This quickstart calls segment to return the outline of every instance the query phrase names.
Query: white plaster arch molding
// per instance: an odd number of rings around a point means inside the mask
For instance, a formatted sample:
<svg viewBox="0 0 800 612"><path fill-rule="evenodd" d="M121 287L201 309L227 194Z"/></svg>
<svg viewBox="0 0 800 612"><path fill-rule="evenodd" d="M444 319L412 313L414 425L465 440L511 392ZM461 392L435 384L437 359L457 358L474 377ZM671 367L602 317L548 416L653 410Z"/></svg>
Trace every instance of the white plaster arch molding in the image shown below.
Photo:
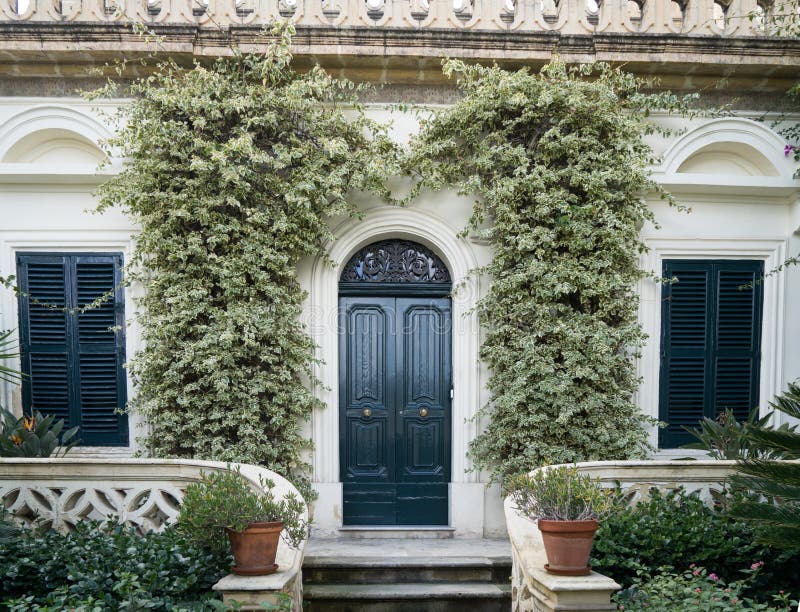
<svg viewBox="0 0 800 612"><path fill-rule="evenodd" d="M48 176L59 182L72 182L106 174L97 171L98 163L106 157L98 143L112 136L112 132L94 117L69 106L56 104L44 104L32 107L14 115L0 125L0 179L19 180L26 176L33 177L37 180ZM56 155L48 154L49 147Z"/></svg>
<svg viewBox="0 0 800 612"><path fill-rule="evenodd" d="M477 482L477 474L469 470L471 463L467 457L468 443L476 436L477 426L472 418L480 405L480 384L478 363L479 339L479 325L474 308L479 296L479 279L472 271L477 268L478 262L467 241L459 237L459 229L431 213L408 207L383 206L368 211L362 220L347 220L334 230L336 239L329 247L328 253L334 266L320 258L314 262L311 274L310 309L310 330L316 344L321 362L316 369L316 375L322 384L314 392L326 408L316 411L312 418L313 458L314 481L320 483L339 483L339 433L338 386L339 374L338 351L338 281L342 267L359 248L381 239L404 238L419 242L433 249L447 265L453 281L452 316L453 393L452 410L452 482L466 483Z"/></svg>
<svg viewBox="0 0 800 612"><path fill-rule="evenodd" d="M800 184L794 177L795 163L793 159L784 155L785 140L763 123L744 118L728 117L711 120L679 137L665 153L661 166L653 170L654 178L672 191L690 190L695 192L712 190L718 194L722 188L741 194L749 190L774 190L775 195L783 194L789 195L797 190ZM719 169L712 169L706 160L715 156L719 161Z"/></svg>

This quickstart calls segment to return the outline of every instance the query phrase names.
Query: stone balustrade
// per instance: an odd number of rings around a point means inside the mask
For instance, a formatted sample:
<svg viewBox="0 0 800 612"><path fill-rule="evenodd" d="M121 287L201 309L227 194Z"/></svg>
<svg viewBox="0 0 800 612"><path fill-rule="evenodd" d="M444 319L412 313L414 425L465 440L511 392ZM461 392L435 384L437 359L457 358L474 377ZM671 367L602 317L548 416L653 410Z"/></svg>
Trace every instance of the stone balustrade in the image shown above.
<svg viewBox="0 0 800 612"><path fill-rule="evenodd" d="M111 520L132 526L141 532L162 530L177 519L186 486L198 480L202 473L226 470L237 467L255 490L261 490L260 479L275 482L274 494L279 497L289 494L300 495L292 484L277 473L254 465L188 460L125 459L4 459L0 460L0 503L20 524L31 525L35 522L67 532L78 522L88 520ZM257 577L227 576L214 586L214 590L221 592L225 601L235 600L244 604L244 609L258 609L261 602L277 603L279 593L287 593L292 597L294 609L302 608L302 588L301 569L306 542L302 542L298 548L292 548L281 539L277 554L278 572L268 576ZM303 520L308 520L308 511L304 510Z"/></svg>
<svg viewBox="0 0 800 612"><path fill-rule="evenodd" d="M781 4L790 0L774 0L768 5L755 0L379 0L0 0L0 22L89 23L101 24L135 22L156 26L167 25L218 28L267 24L286 18L300 27L408 29L435 29L516 32L557 32L563 35L636 33L713 36L763 36L769 34L770 14L782 12Z"/></svg>
<svg viewBox="0 0 800 612"><path fill-rule="evenodd" d="M265 45L264 27L278 20L290 20L296 27L292 48L300 69L314 64L356 81L398 85L442 84L448 80L441 73L442 57L497 63L506 66L541 66L557 55L567 62L601 61L622 64L633 74L658 75L663 88L695 90L700 87L729 88L736 93L756 82L759 92L784 92L795 83L800 65L800 39L773 36L775 16L783 13L782 5L794 0L0 0L0 91L18 92L27 85L14 77L71 79L79 89L78 80L91 72L85 67L103 65L111 58L168 56L185 65L199 57L215 57L241 51L262 51ZM134 61L124 67L130 77L140 73ZM134 31L133 24L143 25L154 37ZM398 101L387 93L386 100Z"/></svg>
<svg viewBox="0 0 800 612"><path fill-rule="evenodd" d="M523 516L517 511L511 498L506 498L504 508L512 550L512 611L517 612L531 612L572 611L591 612L616 609L610 600L612 594L620 588L616 582L596 572L584 577L566 577L549 574L543 568L546 558L541 536L536 524ZM697 492L704 500L711 501L711 491L720 488L723 481L734 469L735 461L679 460L675 461L625 461L589 462L577 464L580 472L599 480L604 486L613 487L619 486L632 504L647 498L651 489L672 490L682 487L689 492Z"/></svg>

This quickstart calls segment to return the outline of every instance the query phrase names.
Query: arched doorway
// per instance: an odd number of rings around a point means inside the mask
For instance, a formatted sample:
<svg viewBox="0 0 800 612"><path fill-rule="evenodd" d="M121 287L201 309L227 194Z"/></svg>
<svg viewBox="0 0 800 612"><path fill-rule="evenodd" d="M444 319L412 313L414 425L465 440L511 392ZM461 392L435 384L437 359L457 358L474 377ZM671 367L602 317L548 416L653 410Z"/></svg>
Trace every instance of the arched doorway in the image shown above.
<svg viewBox="0 0 800 612"><path fill-rule="evenodd" d="M343 521L345 525L448 525L451 430L451 274L441 259L427 247L409 240L397 239L378 241L357 251L345 265L339 280L339 356L340 472L343 485Z"/></svg>

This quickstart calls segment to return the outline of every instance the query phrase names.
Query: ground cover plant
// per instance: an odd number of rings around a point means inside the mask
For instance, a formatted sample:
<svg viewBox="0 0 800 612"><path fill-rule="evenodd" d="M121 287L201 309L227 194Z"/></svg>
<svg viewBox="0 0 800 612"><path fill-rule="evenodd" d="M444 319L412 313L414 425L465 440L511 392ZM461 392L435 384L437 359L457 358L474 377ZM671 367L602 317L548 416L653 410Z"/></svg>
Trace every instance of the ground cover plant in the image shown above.
<svg viewBox="0 0 800 612"><path fill-rule="evenodd" d="M611 600L618 605L618 609L630 612L641 610L652 612L673 612L679 610L712 610L716 612L735 612L741 610L756 610L789 612L797 605L797 601L792 601L787 593L781 591L772 595L769 602L758 601L744 594L745 590L751 585L752 577L757 576L761 566L755 563L744 578L728 582L702 567L692 564L684 573L677 573L666 568L662 568L652 577L640 581L636 581L634 585L614 595Z"/></svg>
<svg viewBox="0 0 800 612"><path fill-rule="evenodd" d="M314 345L299 317L304 296L295 270L301 257L321 255L332 235L327 222L332 217L357 215L353 191L389 197L382 180L394 169L394 147L383 126L368 119L355 99L356 86L333 78L317 66L301 74L291 69L291 26L277 27L261 53L242 53L234 48L231 56L186 69L166 59L151 76L134 81L126 93L133 100L121 110L119 129L108 145L127 161L123 170L99 188L100 210L119 206L141 229L127 277L147 288L138 306L144 347L129 363L138 393L129 405L150 423L145 446L155 456L192 457L263 465L292 479L306 497L313 497L302 453L311 443L301 435L301 424L319 404L313 394ZM94 96L119 96L114 84Z"/></svg>
<svg viewBox="0 0 800 612"><path fill-rule="evenodd" d="M229 571L231 560L227 554L221 554L190 544L175 528L168 528L164 532L141 535L126 527L84 522L77 524L70 534L61 534L52 530L23 529L19 530L9 529L0 542L0 609L19 610L210 610L221 609L221 602L212 593L211 586Z"/></svg>
<svg viewBox="0 0 800 612"><path fill-rule="evenodd" d="M634 287L642 275L637 259L645 247L638 234L642 224L654 218L639 194L650 191L668 197L650 177L651 151L642 138L653 128L647 117L654 107L683 112L687 102L668 95L644 95L645 83L628 74L601 64L570 67L556 60L537 74L525 69L513 71L449 61L444 64L445 76L454 77L464 96L452 106L422 120L421 132L412 142L405 168L416 181L416 190L452 188L476 198L469 229L487 239L493 250L493 261L482 270L492 279L488 294L477 307L486 334L480 355L491 371L488 386L492 399L479 416L489 424L470 446L476 468L490 470L497 480L548 463L643 457L647 451L647 420L632 399L639 382L632 362L645 337L637 318L638 297Z"/></svg>
<svg viewBox="0 0 800 612"><path fill-rule="evenodd" d="M800 582L800 555L778 550L756 541L756 527L745 521L732 519L724 512L732 498L719 497L721 505L710 507L696 494L688 494L682 489L667 492L651 489L649 498L631 506L621 504L605 516L596 534L591 564L595 570L614 579L625 588L644 583L662 574L672 574L675 581L682 582L684 574L699 566L729 584L747 578L739 587L743 595L769 602L771 595L796 590Z"/></svg>

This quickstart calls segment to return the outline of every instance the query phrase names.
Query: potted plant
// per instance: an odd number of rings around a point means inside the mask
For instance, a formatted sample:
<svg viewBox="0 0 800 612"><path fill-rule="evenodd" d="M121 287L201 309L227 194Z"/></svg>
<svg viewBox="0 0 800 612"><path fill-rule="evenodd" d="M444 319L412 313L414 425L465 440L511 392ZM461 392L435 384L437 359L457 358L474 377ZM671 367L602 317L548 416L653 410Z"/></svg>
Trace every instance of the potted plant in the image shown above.
<svg viewBox="0 0 800 612"><path fill-rule="evenodd" d="M548 561L544 567L550 573L559 575L576 576L589 574L592 568L588 564L595 532L598 527L598 518L608 511L612 502L611 491L601 488L599 482L586 475L581 475L575 466L559 466L537 470L532 473L513 477L509 480L508 490L519 512L528 519L538 521L538 527L541 533Z"/></svg>
<svg viewBox="0 0 800 612"><path fill-rule="evenodd" d="M274 481L261 480L261 492L255 490L238 469L204 473L198 482L190 484L186 489L177 523L177 527L193 541L219 551L230 545L235 564L231 569L234 573L244 575L265 575L277 571L278 566L275 562L278 544L281 537L291 546L297 547L307 535L307 523L301 518L303 503L296 496L289 494L278 500L273 493Z"/></svg>

